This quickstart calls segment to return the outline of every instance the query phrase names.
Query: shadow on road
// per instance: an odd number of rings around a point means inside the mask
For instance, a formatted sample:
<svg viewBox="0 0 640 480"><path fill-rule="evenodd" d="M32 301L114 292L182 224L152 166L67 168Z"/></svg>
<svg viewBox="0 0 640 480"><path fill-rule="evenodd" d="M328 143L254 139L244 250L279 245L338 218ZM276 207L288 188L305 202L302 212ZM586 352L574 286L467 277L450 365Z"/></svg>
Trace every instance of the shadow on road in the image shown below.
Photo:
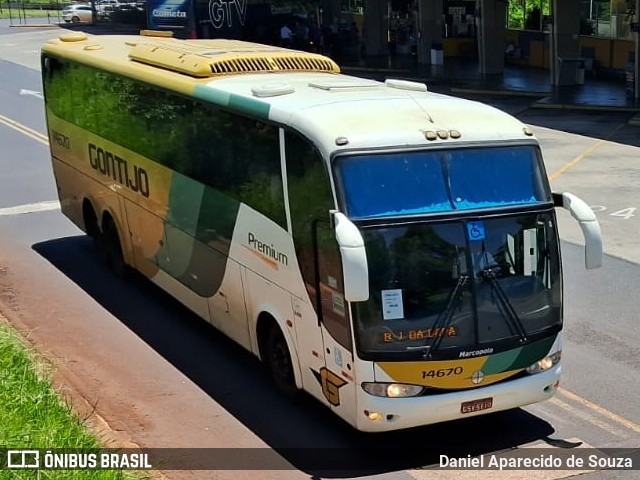
<svg viewBox="0 0 640 480"><path fill-rule="evenodd" d="M278 394L257 359L189 311L146 279L136 275L127 282L116 277L94 257L90 240L84 236L75 236L38 243L33 248L196 384L212 398L298 469L313 475L325 477L355 477L438 464L440 455L464 457L511 449L532 442L547 438L554 433L554 428L547 422L520 409L452 422L381 434L365 434L354 430L314 399L305 395L295 404Z"/></svg>

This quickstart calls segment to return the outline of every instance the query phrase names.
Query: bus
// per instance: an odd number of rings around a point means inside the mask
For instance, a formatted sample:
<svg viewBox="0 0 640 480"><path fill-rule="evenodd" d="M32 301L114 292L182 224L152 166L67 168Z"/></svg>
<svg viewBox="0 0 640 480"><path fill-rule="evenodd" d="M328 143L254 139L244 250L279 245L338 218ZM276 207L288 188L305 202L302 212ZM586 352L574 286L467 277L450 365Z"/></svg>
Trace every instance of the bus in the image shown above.
<svg viewBox="0 0 640 480"><path fill-rule="evenodd" d="M147 0L147 13L146 24L148 29L159 31L170 31L176 38L203 39L217 38L250 40L277 45L280 41L279 32L283 24L288 23L292 28L297 21L308 22L317 17L305 14L287 13L291 10L284 8L282 13L270 3L252 3L230 0Z"/></svg>
<svg viewBox="0 0 640 480"><path fill-rule="evenodd" d="M65 33L42 46L42 72L52 164L63 214L95 241L96 250L118 274L135 269L262 361L276 388L290 397L306 391L358 430L372 432L395 430L511 409L551 398L560 386L563 310L561 255L556 208L563 207L578 221L585 238L586 268L599 267L602 254L600 227L591 208L574 194L551 192L538 142L531 129L506 113L484 104L434 93L421 83L400 79L377 81L345 75L332 59L318 54L232 40L183 40L150 31L131 36L92 36L81 32Z"/></svg>

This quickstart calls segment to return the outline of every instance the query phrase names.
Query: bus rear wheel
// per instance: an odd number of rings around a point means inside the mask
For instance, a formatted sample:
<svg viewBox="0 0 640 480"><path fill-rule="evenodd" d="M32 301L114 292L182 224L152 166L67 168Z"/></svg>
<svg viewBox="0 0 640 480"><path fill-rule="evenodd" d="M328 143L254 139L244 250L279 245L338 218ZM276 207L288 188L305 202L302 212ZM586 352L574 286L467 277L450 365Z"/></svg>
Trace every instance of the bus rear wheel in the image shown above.
<svg viewBox="0 0 640 480"><path fill-rule="evenodd" d="M290 398L296 397L299 391L295 383L295 379L291 357L286 341L282 332L278 326L274 325L269 330L266 341L266 355L265 362L272 378L278 390L285 395Z"/></svg>
<svg viewBox="0 0 640 480"><path fill-rule="evenodd" d="M120 242L117 230L112 220L109 220L104 222L103 230L99 239L99 248L101 251L101 256L112 271L119 277L125 279L127 278L129 272L129 268L125 261Z"/></svg>

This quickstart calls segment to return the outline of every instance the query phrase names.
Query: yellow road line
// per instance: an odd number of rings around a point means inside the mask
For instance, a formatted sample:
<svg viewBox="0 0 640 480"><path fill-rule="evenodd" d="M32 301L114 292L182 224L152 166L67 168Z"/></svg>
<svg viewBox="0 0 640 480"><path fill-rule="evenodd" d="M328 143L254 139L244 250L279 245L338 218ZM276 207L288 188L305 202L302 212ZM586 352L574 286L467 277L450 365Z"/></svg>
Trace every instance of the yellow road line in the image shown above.
<svg viewBox="0 0 640 480"><path fill-rule="evenodd" d="M589 424L599 428L604 431L615 436L619 436L619 429L615 426L604 420L595 416L593 411L586 410L582 410L563 401L557 396L550 398L549 402L553 405L560 408L569 414L580 419Z"/></svg>
<svg viewBox="0 0 640 480"><path fill-rule="evenodd" d="M48 137L16 121L2 115L0 115L0 123L5 125L45 145L49 145Z"/></svg>
<svg viewBox="0 0 640 480"><path fill-rule="evenodd" d="M579 163L585 158L599 148L605 144L608 140L613 135L625 125L620 124L603 138L599 140L579 154L576 157L549 176L549 180L552 181L567 171L575 166Z"/></svg>
<svg viewBox="0 0 640 480"><path fill-rule="evenodd" d="M558 391L561 396L567 397L570 400L575 402L588 409L595 412L624 427L627 429L640 434L640 425L610 411L599 405L585 399L576 394L562 388Z"/></svg>
<svg viewBox="0 0 640 480"><path fill-rule="evenodd" d="M594 144L590 147L585 150L569 162L549 176L549 180L552 181L576 165L589 155L602 146L607 140L599 140Z"/></svg>

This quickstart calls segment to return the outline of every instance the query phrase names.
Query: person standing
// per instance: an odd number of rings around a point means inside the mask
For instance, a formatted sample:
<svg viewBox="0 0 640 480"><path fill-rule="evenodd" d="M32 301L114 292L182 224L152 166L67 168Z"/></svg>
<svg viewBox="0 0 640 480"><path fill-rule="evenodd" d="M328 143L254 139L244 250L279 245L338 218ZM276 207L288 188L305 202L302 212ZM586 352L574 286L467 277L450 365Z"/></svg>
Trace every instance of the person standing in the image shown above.
<svg viewBox="0 0 640 480"><path fill-rule="evenodd" d="M291 47L292 41L292 35L293 35L292 31L288 26L287 24L283 24L283 25L280 30L280 45L283 47L287 48Z"/></svg>

